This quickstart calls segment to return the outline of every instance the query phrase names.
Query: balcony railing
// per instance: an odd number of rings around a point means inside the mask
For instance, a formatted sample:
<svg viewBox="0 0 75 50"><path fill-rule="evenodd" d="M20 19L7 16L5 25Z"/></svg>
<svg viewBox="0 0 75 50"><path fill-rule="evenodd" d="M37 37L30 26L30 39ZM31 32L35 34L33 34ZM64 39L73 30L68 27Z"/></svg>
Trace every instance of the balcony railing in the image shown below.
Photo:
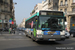
<svg viewBox="0 0 75 50"><path fill-rule="evenodd" d="M69 15L75 15L75 11L70 11L66 14Z"/></svg>
<svg viewBox="0 0 75 50"><path fill-rule="evenodd" d="M75 13L75 11L71 11L68 13Z"/></svg>
<svg viewBox="0 0 75 50"><path fill-rule="evenodd" d="M63 5L59 5L59 7L64 7L64 8L69 6L67 5L69 4L65 4Z"/></svg>
<svg viewBox="0 0 75 50"><path fill-rule="evenodd" d="M10 4L9 3L2 0L0 0L0 4L10 6L12 5Z"/></svg>
<svg viewBox="0 0 75 50"><path fill-rule="evenodd" d="M1 10L0 11L2 13L13 13L11 11Z"/></svg>
<svg viewBox="0 0 75 50"><path fill-rule="evenodd" d="M0 4L3 4L3 0L0 0Z"/></svg>
<svg viewBox="0 0 75 50"><path fill-rule="evenodd" d="M72 3L72 6L75 6L75 3Z"/></svg>
<svg viewBox="0 0 75 50"><path fill-rule="evenodd" d="M8 5L8 2L5 2L3 3Z"/></svg>
<svg viewBox="0 0 75 50"><path fill-rule="evenodd" d="M68 6L68 4L63 4L65 5L59 5L62 6Z"/></svg>

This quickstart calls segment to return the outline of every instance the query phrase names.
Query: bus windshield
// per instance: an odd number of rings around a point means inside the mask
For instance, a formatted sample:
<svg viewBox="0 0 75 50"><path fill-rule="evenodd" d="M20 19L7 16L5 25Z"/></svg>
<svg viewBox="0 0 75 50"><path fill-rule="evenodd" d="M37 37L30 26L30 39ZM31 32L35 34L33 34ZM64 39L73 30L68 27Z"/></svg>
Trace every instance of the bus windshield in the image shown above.
<svg viewBox="0 0 75 50"><path fill-rule="evenodd" d="M50 28L50 30L61 30L65 29L64 20L64 18L62 17L45 17L47 16L43 17L41 17L43 16L39 17L39 29L46 28Z"/></svg>

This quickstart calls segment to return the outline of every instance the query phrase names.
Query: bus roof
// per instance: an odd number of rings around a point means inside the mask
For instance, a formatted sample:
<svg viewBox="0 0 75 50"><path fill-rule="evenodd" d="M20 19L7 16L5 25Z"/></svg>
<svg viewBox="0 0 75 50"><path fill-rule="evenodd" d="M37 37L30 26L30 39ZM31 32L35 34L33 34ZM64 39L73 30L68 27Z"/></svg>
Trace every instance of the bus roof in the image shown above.
<svg viewBox="0 0 75 50"><path fill-rule="evenodd" d="M26 20L24 21L27 21L32 18L36 16L39 16L39 12L45 11L49 12L47 11L54 12L63 12L61 11L55 11L45 10L41 10L35 14Z"/></svg>
<svg viewBox="0 0 75 50"><path fill-rule="evenodd" d="M36 15L39 16L39 12L38 12L26 20L27 21L32 18L36 16Z"/></svg>

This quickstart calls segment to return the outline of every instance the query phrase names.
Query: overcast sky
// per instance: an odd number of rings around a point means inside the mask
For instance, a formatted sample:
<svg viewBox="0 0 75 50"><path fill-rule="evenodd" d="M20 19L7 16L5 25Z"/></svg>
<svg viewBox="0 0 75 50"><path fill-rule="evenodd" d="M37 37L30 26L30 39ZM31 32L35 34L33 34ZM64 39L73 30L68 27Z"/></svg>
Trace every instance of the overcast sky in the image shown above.
<svg viewBox="0 0 75 50"><path fill-rule="evenodd" d="M30 14L34 8L34 6L38 3L42 3L42 0L14 0L14 4L16 1L17 4L15 6L15 13L16 23L19 24L22 22L23 18L27 18L31 15Z"/></svg>

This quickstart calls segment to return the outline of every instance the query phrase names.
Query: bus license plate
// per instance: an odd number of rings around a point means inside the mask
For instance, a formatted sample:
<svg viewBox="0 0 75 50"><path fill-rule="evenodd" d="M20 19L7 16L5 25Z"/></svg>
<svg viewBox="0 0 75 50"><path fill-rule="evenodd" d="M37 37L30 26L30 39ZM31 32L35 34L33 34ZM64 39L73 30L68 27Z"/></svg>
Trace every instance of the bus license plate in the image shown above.
<svg viewBox="0 0 75 50"><path fill-rule="evenodd" d="M54 34L56 32L48 32L48 34Z"/></svg>
<svg viewBox="0 0 75 50"><path fill-rule="evenodd" d="M49 39L49 41L55 41L55 39Z"/></svg>

